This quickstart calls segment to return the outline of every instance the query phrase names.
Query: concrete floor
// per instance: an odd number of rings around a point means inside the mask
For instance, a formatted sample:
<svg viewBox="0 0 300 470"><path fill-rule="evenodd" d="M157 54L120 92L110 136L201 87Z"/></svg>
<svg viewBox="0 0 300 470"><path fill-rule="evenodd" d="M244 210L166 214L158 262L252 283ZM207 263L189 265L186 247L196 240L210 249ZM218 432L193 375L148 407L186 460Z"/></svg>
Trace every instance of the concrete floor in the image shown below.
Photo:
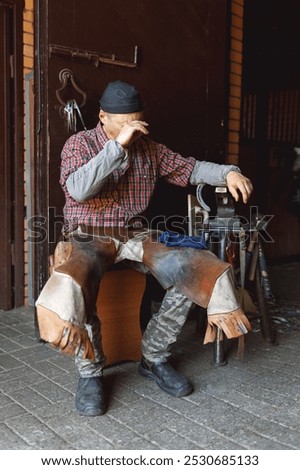
<svg viewBox="0 0 300 470"><path fill-rule="evenodd" d="M300 266L297 262L294 266L274 267L270 270L272 285L278 292L279 302L273 305L275 326L279 345L275 346L264 342L256 320L252 332L246 336L244 360L236 359L236 341L227 341L228 365L218 368L212 365L212 345L203 346L193 318L188 321L173 351L173 360L177 367L190 377L195 387L194 393L187 397L179 399L168 396L153 383L138 375L136 363L129 362L105 369L106 388L109 395L109 407L106 415L95 418L85 418L78 416L74 409L74 393L77 382L77 373L72 359L64 357L48 346L37 342L34 336L33 309L22 308L0 313L0 449L154 449L209 449L238 450L265 449L269 450L300 449L300 367L298 358L300 343L300 295L298 290ZM281 278L285 277L285 288Z"/></svg>

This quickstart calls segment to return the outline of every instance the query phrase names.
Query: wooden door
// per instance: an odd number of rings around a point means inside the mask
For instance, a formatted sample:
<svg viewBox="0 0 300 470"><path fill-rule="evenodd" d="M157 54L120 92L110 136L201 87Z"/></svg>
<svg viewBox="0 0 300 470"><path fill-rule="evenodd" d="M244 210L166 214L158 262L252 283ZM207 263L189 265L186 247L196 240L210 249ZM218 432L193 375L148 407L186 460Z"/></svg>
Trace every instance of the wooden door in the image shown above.
<svg viewBox="0 0 300 470"><path fill-rule="evenodd" d="M62 115L62 107L56 92L64 100L75 98L80 105L82 97L71 85L62 90L61 76L64 69L70 70L79 88L87 94L87 100L80 110L88 129L98 123L99 98L108 81L119 79L134 84L140 90L145 106L145 118L149 122L152 138L187 156L192 155L199 159L223 162L226 83L227 0L126 0L91 0L87 2L82 0L51 0L51 2L41 2L36 16L39 20L38 29L36 86L38 127L37 152L37 213L48 221L48 238L40 243L36 255L37 278L36 291L40 290L47 277L47 256L54 248L62 223L63 194L59 184L60 152L65 141L70 135ZM161 184L160 197L153 202L154 212L164 215L186 213L186 193L181 189ZM114 64L95 60L97 56L118 59ZM134 57L137 45L137 60L135 65ZM128 62L120 65L117 61Z"/></svg>

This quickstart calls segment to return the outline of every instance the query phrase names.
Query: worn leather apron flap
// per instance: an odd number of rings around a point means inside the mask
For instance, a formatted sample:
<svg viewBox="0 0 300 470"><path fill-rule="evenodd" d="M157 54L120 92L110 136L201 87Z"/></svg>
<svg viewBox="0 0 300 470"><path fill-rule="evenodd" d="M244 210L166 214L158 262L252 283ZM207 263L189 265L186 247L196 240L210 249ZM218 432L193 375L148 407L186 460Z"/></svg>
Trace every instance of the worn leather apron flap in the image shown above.
<svg viewBox="0 0 300 470"><path fill-rule="evenodd" d="M167 247L161 243L156 241L155 235L146 239L143 244L144 251L143 262L157 279L165 289L174 286L178 287L182 293L195 303L206 308L209 302L213 288L217 279L230 265L222 261L209 251L190 248Z"/></svg>
<svg viewBox="0 0 300 470"><path fill-rule="evenodd" d="M98 293L100 280L109 267L113 264L116 254L116 250L114 242L109 238L103 241L92 237L87 237L84 239L75 237L70 238L70 242L60 242L62 243L71 243L71 250L66 261L55 267L54 271L58 273L62 273L71 277L81 288L85 301L85 305L87 320L89 316L94 310Z"/></svg>

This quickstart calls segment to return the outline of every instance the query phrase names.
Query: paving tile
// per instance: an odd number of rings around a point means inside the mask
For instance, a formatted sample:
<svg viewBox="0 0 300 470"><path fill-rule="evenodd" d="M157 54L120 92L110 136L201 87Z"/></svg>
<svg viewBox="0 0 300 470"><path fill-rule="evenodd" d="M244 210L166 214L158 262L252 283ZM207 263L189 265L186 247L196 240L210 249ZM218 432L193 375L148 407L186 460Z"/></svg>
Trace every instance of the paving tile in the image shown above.
<svg viewBox="0 0 300 470"><path fill-rule="evenodd" d="M254 380L254 376L251 374L247 374L247 379L245 378L246 374L244 374L242 370L240 379L237 370L232 370L228 368L226 371L223 371L212 369L203 373L194 376L192 381L194 386L195 390L203 391L214 394L216 390L218 395L222 395L230 392L234 389L239 389L241 383L245 383L250 382Z"/></svg>
<svg viewBox="0 0 300 470"><path fill-rule="evenodd" d="M27 366L23 366L18 368L13 369L13 373L11 370L0 373L0 389L9 396L11 391L18 390L23 388L29 385L36 384L44 378Z"/></svg>
<svg viewBox="0 0 300 470"><path fill-rule="evenodd" d="M32 322L34 317L34 307L24 306L23 307L9 310L10 311L5 311L1 310L1 320L5 321L26 322Z"/></svg>
<svg viewBox="0 0 300 470"><path fill-rule="evenodd" d="M152 430L154 422L156 429L165 428L165 423L175 416L179 416L174 411L169 409L166 407L158 407L156 402L147 398L139 396L138 400L133 401L129 404L124 405L117 400L110 402L109 411L109 416L120 421L125 425L131 426L133 428L138 432L148 432ZM125 391L125 396L129 391ZM123 408L124 413L121 414Z"/></svg>
<svg viewBox="0 0 300 470"><path fill-rule="evenodd" d="M89 421L81 417L80 420L80 425L75 419L75 422L70 419L70 415L64 415L66 416L57 417L47 420L47 427L54 429L71 448L75 450L80 449L88 449L86 448L106 450L114 449L114 446L107 440L98 434L95 434L93 429L89 425ZM100 417L95 419L102 419Z"/></svg>
<svg viewBox="0 0 300 470"><path fill-rule="evenodd" d="M31 388L38 393L43 396L54 404L61 400L65 400L68 398L73 399L73 398L72 394L58 385L54 382L49 380L42 380L44 381L40 381L36 384L31 384Z"/></svg>
<svg viewBox="0 0 300 470"><path fill-rule="evenodd" d="M152 405L152 401L147 400L147 406L145 403L145 398L140 394L135 392L135 391L123 386L119 383L118 386L114 386L111 393L110 394L111 400L115 399L118 404L119 402L119 407L120 407L124 406L129 407L134 410L135 404L138 403L144 403L144 407L146 408L150 405Z"/></svg>
<svg viewBox="0 0 300 470"><path fill-rule="evenodd" d="M277 371L268 371L270 372L265 372L263 376L260 376L253 381L253 385L257 387L274 391L279 394L286 394L290 393L291 389L295 387L295 393L297 389L300 390L300 380L292 379L287 375L280 373Z"/></svg>
<svg viewBox="0 0 300 470"><path fill-rule="evenodd" d="M26 438L26 442L31 446L36 449L62 449L69 448L68 443L61 438L57 433L52 430L46 425L36 418L30 415L26 415L21 418L23 419L14 418L10 420L9 425L10 429L17 434Z"/></svg>
<svg viewBox="0 0 300 470"><path fill-rule="evenodd" d="M182 449L211 448L212 443L219 449L229 449L234 447L233 441L226 440L220 434L210 430L207 427L199 425L193 421L182 416L180 412L166 408L158 407L156 403L150 401L145 398L137 402L126 408L124 413L120 414L120 410L111 410L109 415L114 417L118 415L121 416L121 421L128 425L135 431L147 436L153 442L168 449ZM165 443L161 444L164 437Z"/></svg>
<svg viewBox="0 0 300 470"><path fill-rule="evenodd" d="M28 335L31 339L37 342L37 340L35 337L35 330L34 325L33 325L26 323L18 323L13 325L12 325L15 330L24 335Z"/></svg>
<svg viewBox="0 0 300 470"><path fill-rule="evenodd" d="M168 398L161 397L161 403L170 408L177 411L177 413L194 423L202 426L206 428L230 439L234 442L234 433L248 424L250 424L256 419L253 415L207 395L195 393L179 401L175 401L171 402Z"/></svg>
<svg viewBox="0 0 300 470"><path fill-rule="evenodd" d="M176 432L178 436L178 438L185 437L192 441L196 447L195 448L206 450L216 450L220 449L225 450L241 450L246 448L245 446L237 444L235 440L229 438L225 435L223 435L216 430L211 430L204 426L200 426L196 424L184 419L180 415L175 418L173 422L168 423L168 426Z"/></svg>
<svg viewBox="0 0 300 470"><path fill-rule="evenodd" d="M0 314L0 325L3 324L7 326L14 326L18 324L24 324L24 318L21 314L21 313L18 314L14 312L11 311L9 312L10 313L1 311ZM28 319L26 315L27 321Z"/></svg>
<svg viewBox="0 0 300 470"><path fill-rule="evenodd" d="M20 332L3 323L0 322L0 333L3 337L12 339L19 336L20 334Z"/></svg>
<svg viewBox="0 0 300 470"><path fill-rule="evenodd" d="M13 403L8 405L0 408L0 422L5 422L11 418L20 417L24 418L22 417L27 413L25 409L17 403Z"/></svg>
<svg viewBox="0 0 300 470"><path fill-rule="evenodd" d="M64 355L51 348L47 347L51 352L51 356L49 360L51 363L63 369L67 372L74 369L74 358L71 358Z"/></svg>
<svg viewBox="0 0 300 470"><path fill-rule="evenodd" d="M20 345L22 349L31 347L36 345L37 344L38 344L35 338L29 335L25 334L19 334L19 336L15 336L13 339L13 341ZM18 349L20 349L19 347Z"/></svg>
<svg viewBox="0 0 300 470"><path fill-rule="evenodd" d="M92 431L106 439L114 449L140 449L144 447L149 440L145 437L140 435L140 433L135 432L128 426L118 421L113 419L107 414L95 419L90 418L86 421L89 422L89 426ZM80 421L76 415L71 419L75 422L82 422L82 416ZM155 449L159 448L158 446L151 442L152 448Z"/></svg>
<svg viewBox="0 0 300 470"><path fill-rule="evenodd" d="M63 388L73 394L75 394L77 388L78 380L78 375L77 371L71 372L62 371L64 372L55 376L55 382Z"/></svg>
<svg viewBox="0 0 300 470"><path fill-rule="evenodd" d="M278 393L275 388L273 391L269 389L257 388L256 384L252 383L245 384L241 384L239 391L244 394L248 399L253 400L253 399L263 403L270 403L274 406L281 407L285 404L293 406L296 405L300 398L298 395L290 396L286 396Z"/></svg>
<svg viewBox="0 0 300 470"><path fill-rule="evenodd" d="M286 383L281 384L277 384L276 391L278 393L283 394L286 396L290 396L290 395L298 398L298 402L300 398L299 394L300 386L300 380L297 376L293 379L290 379L288 376L288 380L284 382Z"/></svg>
<svg viewBox="0 0 300 470"><path fill-rule="evenodd" d="M282 372L283 374L288 376L288 378L294 377L300 379L300 364L289 364L285 361L282 362L275 359L274 358L273 365L274 369ZM299 352L300 350L300 345L299 347Z"/></svg>
<svg viewBox="0 0 300 470"><path fill-rule="evenodd" d="M23 349L23 346L19 343L14 340L8 339L6 338L2 335L0 335L0 351L2 351L4 353L10 353L18 350Z"/></svg>
<svg viewBox="0 0 300 470"><path fill-rule="evenodd" d="M299 403L295 404L284 403L281 407L276 407L276 409L272 415L272 421L295 431L299 432L300 426L300 407Z"/></svg>
<svg viewBox="0 0 300 470"><path fill-rule="evenodd" d="M49 419L50 420L54 420L66 416L66 419L68 419L69 415L74 412L74 398L66 397L67 398L60 401L56 402L54 406L53 403L48 401L48 404L31 410L32 414L43 422L47 423Z"/></svg>
<svg viewBox="0 0 300 470"><path fill-rule="evenodd" d="M7 395L6 395L0 392L0 415L1 413L1 408L9 404L12 404L13 402L13 401L10 396L9 398Z"/></svg>
<svg viewBox="0 0 300 470"><path fill-rule="evenodd" d="M211 392L211 396L225 403L232 405L232 407L255 416L262 416L265 418L272 417L277 410L277 407L269 403L262 402L255 398L250 399L245 395L236 389L233 393L229 393L223 394Z"/></svg>
<svg viewBox="0 0 300 470"><path fill-rule="evenodd" d="M18 435L12 430L7 426L4 424L0 423L0 450L29 450L33 448Z"/></svg>
<svg viewBox="0 0 300 470"><path fill-rule="evenodd" d="M29 386L16 390L10 391L10 396L15 402L21 404L24 409L32 411L37 408L42 407L51 403L50 401L34 390Z"/></svg>
<svg viewBox="0 0 300 470"><path fill-rule="evenodd" d="M21 366L22 366L22 362L8 354L2 354L0 357L0 363L1 367L5 370L12 370Z"/></svg>
<svg viewBox="0 0 300 470"><path fill-rule="evenodd" d="M153 424L151 431L147 432L145 435L153 445L155 445L162 449L171 450L179 450L198 449L200 444L186 438L185 436L181 435L179 440L176 429L160 428L157 429Z"/></svg>
<svg viewBox="0 0 300 470"><path fill-rule="evenodd" d="M35 343L30 347L12 353L14 357L18 359L27 364L34 364L34 363L50 359L57 353L43 344L39 343Z"/></svg>
<svg viewBox="0 0 300 470"><path fill-rule="evenodd" d="M31 368L46 378L51 379L56 379L60 376L65 374L65 371L61 368L56 365L52 364L50 361L46 360L38 362L31 364Z"/></svg>
<svg viewBox="0 0 300 470"><path fill-rule="evenodd" d="M235 442L244 445L247 450L291 450L291 448L270 438L268 438L248 428L240 429L235 433L234 438Z"/></svg>
<svg viewBox="0 0 300 470"><path fill-rule="evenodd" d="M300 437L299 426L297 431L292 430L285 426L282 426L268 420L255 420L255 432L256 432L265 437L277 441L277 449L285 448L296 449L298 450L300 447ZM251 425L248 429L253 429Z"/></svg>

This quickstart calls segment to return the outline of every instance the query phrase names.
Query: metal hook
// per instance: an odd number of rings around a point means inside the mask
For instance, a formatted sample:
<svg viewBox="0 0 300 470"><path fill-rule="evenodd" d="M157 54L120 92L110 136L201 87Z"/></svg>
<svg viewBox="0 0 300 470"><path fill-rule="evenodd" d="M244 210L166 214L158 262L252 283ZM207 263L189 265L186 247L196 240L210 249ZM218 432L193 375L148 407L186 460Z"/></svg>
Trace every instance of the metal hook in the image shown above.
<svg viewBox="0 0 300 470"><path fill-rule="evenodd" d="M66 105L63 109L64 114L63 118L67 120L67 128L69 132L76 132L77 130L77 118L76 113L77 113L81 122L82 126L84 130L87 130L79 107L75 99L72 100L69 100Z"/></svg>
<svg viewBox="0 0 300 470"><path fill-rule="evenodd" d="M65 88L65 87L71 83L74 88L79 94L83 96L83 98L82 103L78 106L82 108L85 104L87 100L87 94L82 90L78 86L75 81L74 76L72 71L68 69L62 69L59 73L59 79L62 84L60 88L56 90L56 95L59 102L65 107L68 104L62 99L61 94L61 93Z"/></svg>

